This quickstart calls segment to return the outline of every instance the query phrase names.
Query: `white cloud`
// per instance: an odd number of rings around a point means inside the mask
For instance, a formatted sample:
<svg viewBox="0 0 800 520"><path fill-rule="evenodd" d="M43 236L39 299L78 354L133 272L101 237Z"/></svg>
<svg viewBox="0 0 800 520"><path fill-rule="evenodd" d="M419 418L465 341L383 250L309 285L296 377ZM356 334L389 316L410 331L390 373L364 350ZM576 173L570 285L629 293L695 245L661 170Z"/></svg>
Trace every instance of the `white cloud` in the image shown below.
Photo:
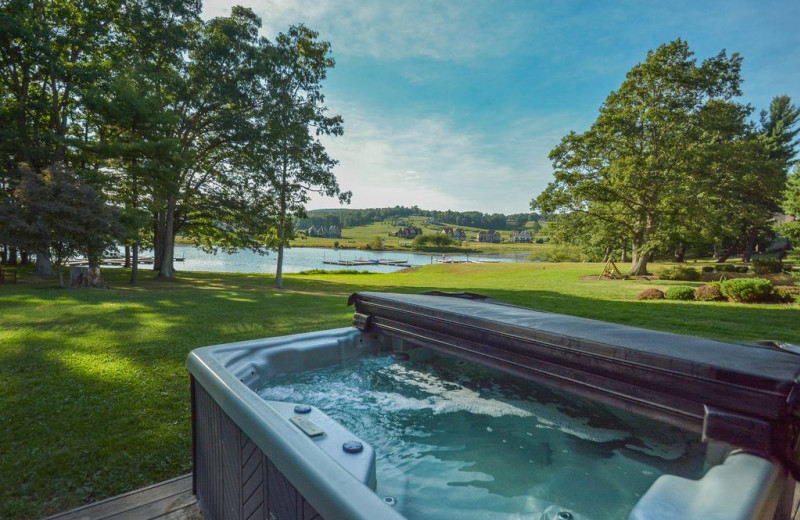
<svg viewBox="0 0 800 520"><path fill-rule="evenodd" d="M547 154L566 132L565 128L571 123L568 118L524 119L509 122L501 136L459 129L451 120L440 115L411 119L383 119L380 114L368 113L356 105L339 106L345 121L345 136L325 140L326 147L331 155L340 161L336 173L341 189L353 191L351 207L357 208L414 205L427 209L512 213L528 211L530 200L544 188L551 178L551 169ZM315 198L310 208L332 207L336 205L332 199ZM549 130L543 136L542 129Z"/></svg>
<svg viewBox="0 0 800 520"><path fill-rule="evenodd" d="M361 0L316 0L312 2L300 2L293 0L242 0L241 4L252 9L263 18L263 32L270 38L293 24L304 23L320 32L323 39L335 41L335 54L345 55L378 57L382 59L425 58L463 62L503 56L518 50L520 31L529 31L534 22L509 10L499 9L496 3L486 0L467 2L441 1L365 2ZM224 15L231 10L228 1L212 0L204 2L204 16L209 17Z"/></svg>

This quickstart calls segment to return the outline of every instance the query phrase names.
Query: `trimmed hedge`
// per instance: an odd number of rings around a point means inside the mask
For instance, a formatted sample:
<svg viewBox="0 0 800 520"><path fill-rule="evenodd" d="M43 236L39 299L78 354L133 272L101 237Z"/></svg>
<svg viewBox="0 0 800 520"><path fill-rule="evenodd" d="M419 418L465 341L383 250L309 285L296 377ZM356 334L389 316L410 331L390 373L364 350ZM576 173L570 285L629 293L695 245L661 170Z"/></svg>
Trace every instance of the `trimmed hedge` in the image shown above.
<svg viewBox="0 0 800 520"><path fill-rule="evenodd" d="M760 257L752 260L752 265L753 269L756 274L781 273L783 270L783 263L780 259L768 257Z"/></svg>
<svg viewBox="0 0 800 520"><path fill-rule="evenodd" d="M743 303L767 302L773 300L774 296L774 289L772 284L766 279L754 278L740 278L723 281L720 287L722 293L729 301Z"/></svg>
<svg viewBox="0 0 800 520"><path fill-rule="evenodd" d="M637 300L652 300L665 299L665 293L658 289L654 288L649 288L651 289L646 289L637 295Z"/></svg>
<svg viewBox="0 0 800 520"><path fill-rule="evenodd" d="M683 286L676 286L668 289L665 294L667 300L681 300L686 301L694 299L694 294L695 290L693 287Z"/></svg>
<svg viewBox="0 0 800 520"><path fill-rule="evenodd" d="M663 270L658 274L658 278L664 280L687 281L698 281L702 279L702 275L698 270L691 267L677 266L669 267Z"/></svg>
<svg viewBox="0 0 800 520"><path fill-rule="evenodd" d="M779 303L792 303L795 301L800 301L800 287L794 286L782 286L778 287L775 287L775 292L776 298Z"/></svg>
<svg viewBox="0 0 800 520"><path fill-rule="evenodd" d="M720 283L717 282L695 288L694 293L694 298L699 301L720 301L725 299L720 288Z"/></svg>

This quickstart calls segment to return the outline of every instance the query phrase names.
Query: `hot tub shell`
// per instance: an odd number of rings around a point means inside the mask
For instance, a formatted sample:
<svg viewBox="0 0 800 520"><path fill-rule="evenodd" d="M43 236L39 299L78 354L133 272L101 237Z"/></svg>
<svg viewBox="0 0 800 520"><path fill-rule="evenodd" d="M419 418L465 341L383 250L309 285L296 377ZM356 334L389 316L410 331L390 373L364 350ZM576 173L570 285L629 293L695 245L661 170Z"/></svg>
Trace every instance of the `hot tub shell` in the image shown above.
<svg viewBox="0 0 800 520"><path fill-rule="evenodd" d="M708 518L709 511L723 512L728 519L789 519L794 486L792 472L797 466L797 378L800 371L800 358L793 354L763 347L725 343L639 329L510 306L471 295L412 295L357 293L350 298L355 307L354 327L207 347L193 351L186 362L192 381L194 491L207 519L249 518L355 520L404 518L374 493L374 453L367 442L361 454L342 453L341 444L356 438L318 410L312 410L312 422L324 425L324 441L307 436L288 420L294 415L292 406L264 401L253 391L275 374L320 368L358 357L405 350L421 345L483 363L547 384L698 431L707 441L740 448L698 482L670 476L661 477L633 510L630 519Z"/></svg>

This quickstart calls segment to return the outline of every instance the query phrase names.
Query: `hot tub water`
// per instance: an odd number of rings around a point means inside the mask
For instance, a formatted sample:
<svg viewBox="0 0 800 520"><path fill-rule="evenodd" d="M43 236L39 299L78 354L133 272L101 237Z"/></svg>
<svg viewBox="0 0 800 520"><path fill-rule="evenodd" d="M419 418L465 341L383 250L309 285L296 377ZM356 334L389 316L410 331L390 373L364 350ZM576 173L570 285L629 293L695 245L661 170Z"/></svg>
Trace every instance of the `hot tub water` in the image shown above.
<svg viewBox="0 0 800 520"><path fill-rule="evenodd" d="M705 470L703 448L696 435L577 397L553 391L495 369L415 348L406 362L387 356L362 358L340 365L304 372L283 374L268 380L258 391L262 399L312 404L373 445L377 453L377 494L410 519L557 519L559 512L571 513L574 518L607 519L625 518L638 499L663 472L698 479Z"/></svg>

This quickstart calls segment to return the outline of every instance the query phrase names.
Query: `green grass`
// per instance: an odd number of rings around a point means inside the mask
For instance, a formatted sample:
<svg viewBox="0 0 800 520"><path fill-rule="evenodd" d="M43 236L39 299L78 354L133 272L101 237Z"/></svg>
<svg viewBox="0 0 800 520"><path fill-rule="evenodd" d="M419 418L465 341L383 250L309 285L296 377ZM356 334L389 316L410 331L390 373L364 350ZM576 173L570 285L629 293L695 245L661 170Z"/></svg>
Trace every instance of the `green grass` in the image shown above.
<svg viewBox="0 0 800 520"><path fill-rule="evenodd" d="M52 281L38 282L25 275L17 286L0 285L0 451L0 518L37 518L185 473L190 471L190 430L189 385L184 363L188 352L200 346L349 325L353 310L345 305L348 294L360 290L410 292L437 290L478 292L519 305L644 327L734 341L769 339L800 343L800 305L763 305L662 301L637 302L634 297L645 288L697 284L655 281L604 281L581 279L601 272L601 264L508 264L434 265L407 272L388 274L327 274L285 275L285 291L271 290L272 277L260 275L213 273L179 273L177 281L159 281L148 271L141 272L140 288L127 287L124 270L105 270L112 290L58 290Z"/></svg>

